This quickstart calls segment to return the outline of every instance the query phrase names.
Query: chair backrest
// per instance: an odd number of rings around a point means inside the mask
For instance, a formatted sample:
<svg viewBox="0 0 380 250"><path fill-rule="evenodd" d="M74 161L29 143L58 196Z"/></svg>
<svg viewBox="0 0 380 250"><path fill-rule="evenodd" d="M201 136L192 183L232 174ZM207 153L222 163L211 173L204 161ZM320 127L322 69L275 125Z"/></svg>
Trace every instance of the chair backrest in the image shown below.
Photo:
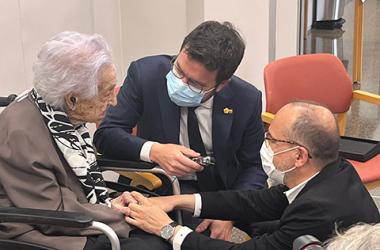
<svg viewBox="0 0 380 250"><path fill-rule="evenodd" d="M264 70L264 76L266 99L266 111L275 114L283 106L292 101L303 100L313 101L325 105L334 113L343 113L348 111L352 100L352 83L347 72L342 63L338 58L330 54L311 54L289 57L277 60L267 65Z"/></svg>

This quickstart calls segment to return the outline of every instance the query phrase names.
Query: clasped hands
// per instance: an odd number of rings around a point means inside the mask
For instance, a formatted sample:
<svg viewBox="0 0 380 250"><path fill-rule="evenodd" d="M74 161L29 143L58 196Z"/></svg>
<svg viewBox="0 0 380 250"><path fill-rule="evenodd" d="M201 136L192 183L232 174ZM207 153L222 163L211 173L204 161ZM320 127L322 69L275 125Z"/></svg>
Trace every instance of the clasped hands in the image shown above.
<svg viewBox="0 0 380 250"><path fill-rule="evenodd" d="M193 213L194 209L194 195L178 195L147 198L137 192L124 192L122 195L112 200L111 207L118 210L124 214L126 222L139 228L146 232L159 236L161 228L173 221L167 214L169 212L175 209L183 209ZM200 233L204 231L208 228L210 228L211 233L210 237L225 240L230 240L233 224L231 221L210 220L205 219L195 230ZM177 226L176 231L177 231L182 226Z"/></svg>
<svg viewBox="0 0 380 250"><path fill-rule="evenodd" d="M111 201L111 207L123 213L125 217L126 222L139 228L151 234L160 235L160 231L163 226L168 224L173 221L166 213L173 210L173 208L169 202L164 202L166 197L152 198L146 198L141 194L137 192L124 192L123 194L116 198Z"/></svg>
<svg viewBox="0 0 380 250"><path fill-rule="evenodd" d="M137 192L124 192L122 195L112 201L112 207L118 210L124 214L126 222L139 228L149 233L154 234L159 236L161 228L173 221L167 214L169 212L175 209L183 209L193 213L194 209L194 199L193 195L181 195L157 197L147 198ZM182 176L199 171L203 171L204 167L189 158L201 156L200 154L192 150L181 145L171 144L166 144L154 143L151 148L150 153L150 159L155 162L169 174L175 176ZM231 221L210 220L204 220L195 230L200 233L210 228L211 233L210 237L225 240L230 240L233 224Z"/></svg>

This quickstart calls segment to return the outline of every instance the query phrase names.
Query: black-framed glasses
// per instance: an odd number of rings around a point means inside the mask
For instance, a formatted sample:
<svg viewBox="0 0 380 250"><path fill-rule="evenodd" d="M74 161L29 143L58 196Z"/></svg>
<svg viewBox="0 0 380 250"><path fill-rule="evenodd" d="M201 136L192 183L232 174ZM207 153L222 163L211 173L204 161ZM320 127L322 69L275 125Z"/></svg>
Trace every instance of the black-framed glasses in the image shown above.
<svg viewBox="0 0 380 250"><path fill-rule="evenodd" d="M176 56L170 61L171 69L171 70L175 77L182 80L182 79L186 77L189 80L185 83L186 82L182 82L187 85L189 88L189 89L198 94L204 91L206 92L211 90L213 89L207 90L205 91L203 85L199 83L199 82L187 77L183 72L178 63L175 63L177 58L177 56Z"/></svg>
<svg viewBox="0 0 380 250"><path fill-rule="evenodd" d="M264 135L264 140L266 144L267 147L271 147L270 146L268 142L271 141L276 142L285 143L302 147L306 149L308 153L308 157L311 159L312 157L309 152L311 151L305 146L297 142L289 140L285 140L277 139L272 136L268 130Z"/></svg>

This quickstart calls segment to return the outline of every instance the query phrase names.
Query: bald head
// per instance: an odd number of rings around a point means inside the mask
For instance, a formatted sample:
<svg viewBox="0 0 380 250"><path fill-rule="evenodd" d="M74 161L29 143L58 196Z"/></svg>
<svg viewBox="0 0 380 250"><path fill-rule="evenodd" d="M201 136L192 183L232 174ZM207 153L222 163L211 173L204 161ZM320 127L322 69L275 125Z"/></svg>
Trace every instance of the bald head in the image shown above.
<svg viewBox="0 0 380 250"><path fill-rule="evenodd" d="M294 102L286 105L278 111L273 122L273 126L281 126L282 133L287 135L289 140L297 142L307 147L311 156L323 166L337 159L339 147L339 135L337 125L334 116L329 109L319 105L305 102Z"/></svg>

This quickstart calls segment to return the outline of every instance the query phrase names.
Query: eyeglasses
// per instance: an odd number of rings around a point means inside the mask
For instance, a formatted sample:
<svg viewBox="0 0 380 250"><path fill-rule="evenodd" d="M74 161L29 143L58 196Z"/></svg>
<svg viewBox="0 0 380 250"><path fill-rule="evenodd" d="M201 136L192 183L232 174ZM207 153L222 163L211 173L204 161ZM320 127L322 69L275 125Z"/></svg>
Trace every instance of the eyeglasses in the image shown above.
<svg viewBox="0 0 380 250"><path fill-rule="evenodd" d="M196 93L200 93L203 91L207 92L212 90L215 88L212 88L208 90L205 91L204 89L205 87L201 84L199 82L187 77L183 72L179 65L176 62L177 56L170 61L171 69L171 70L175 77L179 78L177 79L183 79L185 76L188 80L186 83L184 82L189 88L191 90Z"/></svg>
<svg viewBox="0 0 380 250"><path fill-rule="evenodd" d="M272 136L269 131L264 133L264 140L266 144L267 147L270 147L269 142L270 141L276 142L285 143L293 145L296 145L302 147L306 149L308 153L308 157L311 159L312 157L309 152L310 152L308 148L305 146L301 144L294 141L286 140L277 139Z"/></svg>

